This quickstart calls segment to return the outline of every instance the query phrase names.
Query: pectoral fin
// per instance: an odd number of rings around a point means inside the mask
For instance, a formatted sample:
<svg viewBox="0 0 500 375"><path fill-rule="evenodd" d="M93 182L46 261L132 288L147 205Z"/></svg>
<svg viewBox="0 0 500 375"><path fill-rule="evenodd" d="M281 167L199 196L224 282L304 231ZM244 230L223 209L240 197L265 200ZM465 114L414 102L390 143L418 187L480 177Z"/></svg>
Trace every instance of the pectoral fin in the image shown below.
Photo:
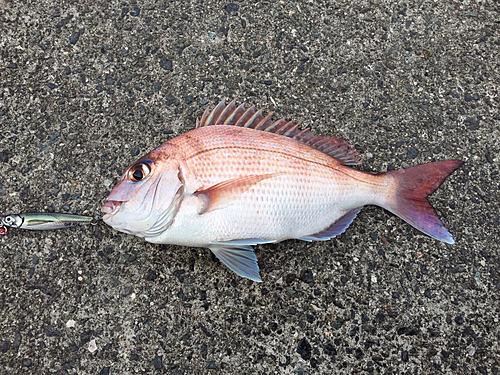
<svg viewBox="0 0 500 375"><path fill-rule="evenodd" d="M279 173L271 173L273 174L254 175L237 178L222 182L205 189L199 190L193 194L199 198L202 204L201 211L198 213L203 214L208 212L226 207L233 203L245 192L255 185L263 180L280 175Z"/></svg>
<svg viewBox="0 0 500 375"><path fill-rule="evenodd" d="M242 277L258 282L262 281L259 273L259 269L256 256L251 246L238 246L236 247L225 246L221 247L210 247L210 249L219 260L235 273Z"/></svg>

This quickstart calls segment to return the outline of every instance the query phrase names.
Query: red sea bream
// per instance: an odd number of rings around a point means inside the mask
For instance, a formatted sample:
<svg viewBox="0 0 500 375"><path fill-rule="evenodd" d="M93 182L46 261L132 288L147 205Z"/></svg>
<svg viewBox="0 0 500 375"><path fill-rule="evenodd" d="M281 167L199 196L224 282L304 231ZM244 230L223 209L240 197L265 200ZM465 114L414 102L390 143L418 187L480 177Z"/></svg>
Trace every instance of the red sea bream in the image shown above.
<svg viewBox="0 0 500 375"><path fill-rule="evenodd" d="M119 231L139 236L150 242L208 248L227 266L239 275L257 281L261 280L256 258L251 245L277 242L289 239L298 239L307 241L327 240L345 231L364 205L377 205L388 210L431 237L450 244L455 242L426 199L463 161L446 160L378 174L367 173L348 167L362 163L356 150L341 138L314 136L310 131L283 119L271 122L272 113L266 116L252 107L246 110L243 104L237 107L234 100L228 105L223 101L211 112L207 109L195 129L169 140L140 159L125 171L119 182L110 193L102 209L106 223Z"/></svg>

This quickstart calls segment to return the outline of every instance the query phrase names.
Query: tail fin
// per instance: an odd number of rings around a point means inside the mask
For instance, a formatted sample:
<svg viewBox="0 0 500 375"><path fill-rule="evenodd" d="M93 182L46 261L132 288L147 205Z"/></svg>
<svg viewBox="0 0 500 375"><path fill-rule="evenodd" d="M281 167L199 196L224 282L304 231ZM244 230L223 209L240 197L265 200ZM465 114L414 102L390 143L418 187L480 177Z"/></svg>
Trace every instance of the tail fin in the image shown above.
<svg viewBox="0 0 500 375"><path fill-rule="evenodd" d="M448 160L424 164L409 168L386 172L385 175L390 176L394 180L395 186L394 194L386 203L384 207L417 229L434 238L450 244L454 243L453 238L438 217L434 209L427 200L427 197L435 191L449 175L463 164L463 161L455 160Z"/></svg>

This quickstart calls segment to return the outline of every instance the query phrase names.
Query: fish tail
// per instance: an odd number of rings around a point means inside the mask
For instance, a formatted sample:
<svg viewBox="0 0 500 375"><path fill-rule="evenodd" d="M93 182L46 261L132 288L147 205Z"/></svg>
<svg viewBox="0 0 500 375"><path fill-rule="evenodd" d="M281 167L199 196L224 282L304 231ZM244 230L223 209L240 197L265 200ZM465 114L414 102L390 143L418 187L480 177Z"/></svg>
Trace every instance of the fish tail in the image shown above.
<svg viewBox="0 0 500 375"><path fill-rule="evenodd" d="M401 218L417 229L430 236L446 243L453 244L454 240L437 215L434 209L428 201L427 197L437 190L444 180L464 163L459 160L447 160L424 164L404 169L396 170L384 173L387 177L393 181L391 185L395 188L391 189L392 193L382 206Z"/></svg>

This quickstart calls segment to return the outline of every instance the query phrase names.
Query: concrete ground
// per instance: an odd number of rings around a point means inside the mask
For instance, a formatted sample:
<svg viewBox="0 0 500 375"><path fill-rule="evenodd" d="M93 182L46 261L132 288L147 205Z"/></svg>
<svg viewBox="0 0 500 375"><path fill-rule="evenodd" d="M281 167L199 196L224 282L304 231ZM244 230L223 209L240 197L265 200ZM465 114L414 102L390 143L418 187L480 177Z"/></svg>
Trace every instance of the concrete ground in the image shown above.
<svg viewBox="0 0 500 375"><path fill-rule="evenodd" d="M344 234L330 241L310 243L292 241L256 247L263 283L254 283L238 277L212 258L208 250L145 243L142 239L117 232L104 224L47 232L15 230L0 238L0 374L9 374L437 374L499 374L500 252L499 163L500 5L499 1L284 1L280 0L219 2L214 0L174 1L0 1L0 214L34 211L52 211L100 216L100 206L125 167L157 145L194 127L194 118L224 97L235 98L311 127L315 134L341 136L356 146L363 156L362 170L380 172L447 158L466 161L430 199L457 242L454 246L436 242L380 208L367 206ZM92 341L98 350L88 351Z"/></svg>

